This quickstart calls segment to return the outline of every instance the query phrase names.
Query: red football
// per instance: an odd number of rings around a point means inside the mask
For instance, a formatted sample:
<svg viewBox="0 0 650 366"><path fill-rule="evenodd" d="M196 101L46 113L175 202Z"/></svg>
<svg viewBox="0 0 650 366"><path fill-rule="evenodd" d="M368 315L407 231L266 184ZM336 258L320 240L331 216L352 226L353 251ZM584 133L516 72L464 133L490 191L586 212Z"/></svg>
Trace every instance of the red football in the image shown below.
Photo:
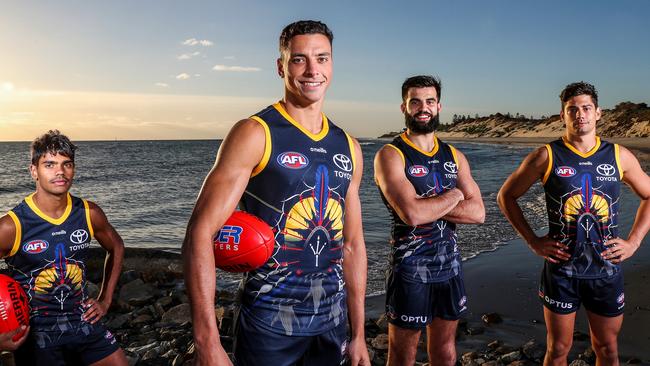
<svg viewBox="0 0 650 366"><path fill-rule="evenodd" d="M258 268L267 262L273 251L275 242L273 231L266 222L251 214L241 211L235 211L225 223L214 238L214 247L215 263L216 267L229 272L247 272Z"/></svg>
<svg viewBox="0 0 650 366"><path fill-rule="evenodd" d="M27 296L19 283L12 278L8 276L0 274L0 333L5 333L10 332L18 328L22 325L29 325L29 309ZM16 342L24 333L23 331L12 338Z"/></svg>

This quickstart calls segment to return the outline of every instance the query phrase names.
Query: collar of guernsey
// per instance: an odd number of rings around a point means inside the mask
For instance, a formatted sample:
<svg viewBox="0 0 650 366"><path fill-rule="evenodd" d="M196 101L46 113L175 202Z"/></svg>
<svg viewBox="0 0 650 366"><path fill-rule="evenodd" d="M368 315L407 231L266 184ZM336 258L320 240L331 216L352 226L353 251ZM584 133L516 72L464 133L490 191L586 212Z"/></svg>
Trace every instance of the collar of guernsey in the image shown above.
<svg viewBox="0 0 650 366"><path fill-rule="evenodd" d="M559 139L546 145L548 156L548 165L543 179L549 223L549 236L568 245L572 256L570 260L558 264L546 263L554 271L574 278L601 278L611 276L620 271L620 266L603 259L599 254L606 249L603 242L618 235L618 206L620 194L620 183L623 177L623 171L620 166L619 145L600 140L597 136L595 146L588 152L581 152L564 139Z"/></svg>
<svg viewBox="0 0 650 366"><path fill-rule="evenodd" d="M321 333L338 325L345 317L345 295L342 271L343 249L343 226L345 219L345 198L356 164L353 141L345 132L323 115L323 127L317 135L307 131L287 113L279 102L255 114L252 118L263 126L266 138L264 158L253 172L241 201L242 209L261 218L273 228L276 242L272 256L265 265L247 275L241 309L252 321L274 333L292 335L311 335Z"/></svg>
<svg viewBox="0 0 650 366"><path fill-rule="evenodd" d="M392 221L390 261L393 269L414 281L426 283L444 281L460 273L461 260L457 245L456 225L443 219L433 222L416 226L410 226L403 222L393 207L388 203L380 189L383 200L391 215ZM456 187L458 175L458 161L456 151L454 147L441 141L434 135L434 148L430 151L424 151L411 141L406 134L402 133L398 136L387 146L396 150L404 163L404 175L420 197L429 197L438 195Z"/></svg>
<svg viewBox="0 0 650 366"><path fill-rule="evenodd" d="M30 305L30 323L33 331L44 332L55 331L58 323L64 318L70 325L70 329L76 329L80 322L80 315L84 312L79 303L86 299L85 286L85 266L93 233L87 201L68 194L66 207L63 214L57 218L49 216L36 206L32 194L9 212L16 228L16 236L13 248L5 260L13 278L18 281L26 292Z"/></svg>

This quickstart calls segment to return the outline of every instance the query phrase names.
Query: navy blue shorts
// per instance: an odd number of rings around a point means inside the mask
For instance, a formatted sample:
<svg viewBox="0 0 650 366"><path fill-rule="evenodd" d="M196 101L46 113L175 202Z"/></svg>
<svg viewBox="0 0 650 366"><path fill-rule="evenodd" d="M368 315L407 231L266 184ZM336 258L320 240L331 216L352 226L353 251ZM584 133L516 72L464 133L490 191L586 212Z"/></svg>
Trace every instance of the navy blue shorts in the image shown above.
<svg viewBox="0 0 650 366"><path fill-rule="evenodd" d="M77 365L89 365L99 361L109 356L120 348L113 334L101 325L93 325L90 334L69 336L64 341L52 346L40 347L37 343L34 334L31 334L26 341L19 349L14 352L15 365L41 365L54 366Z"/></svg>
<svg viewBox="0 0 650 366"><path fill-rule="evenodd" d="M234 356L234 366L253 366L266 365L281 366L306 365L323 366L342 365L346 361L347 337L347 324L343 322L334 328L322 334L311 336L289 336L271 332L257 325L254 321L250 321L244 314L240 312L237 323Z"/></svg>
<svg viewBox="0 0 650 366"><path fill-rule="evenodd" d="M562 314L577 312L582 302L587 310L598 315L610 317L621 315L624 311L625 300L624 295L624 282L622 270L609 277L593 279L583 279L567 277L563 275L553 273L545 267L542 274L539 292L540 299L546 308L555 313Z"/></svg>
<svg viewBox="0 0 650 366"><path fill-rule="evenodd" d="M393 324L403 328L420 329L426 327L435 318L440 318L446 320L458 320L463 312L467 310L466 304L467 300L462 274L453 277L443 282L427 283L422 283L406 280L398 273L391 271L387 279L386 306L388 321Z"/></svg>

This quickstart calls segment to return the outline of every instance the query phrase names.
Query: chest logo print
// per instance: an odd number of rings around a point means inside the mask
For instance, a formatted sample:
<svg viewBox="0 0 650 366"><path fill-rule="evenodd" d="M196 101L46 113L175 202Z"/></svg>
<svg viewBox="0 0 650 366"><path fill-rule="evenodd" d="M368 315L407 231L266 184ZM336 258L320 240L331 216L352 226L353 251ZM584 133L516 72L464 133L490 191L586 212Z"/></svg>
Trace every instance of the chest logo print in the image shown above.
<svg viewBox="0 0 650 366"><path fill-rule="evenodd" d="M48 242L43 240L35 240L25 243L22 248L25 253L32 254L38 254L43 252L47 250L49 246Z"/></svg>
<svg viewBox="0 0 650 366"><path fill-rule="evenodd" d="M456 164L453 162L447 161L449 162L445 162L444 165L443 164L445 170L450 173L455 174L459 171L458 170L457 164Z"/></svg>
<svg viewBox="0 0 650 366"><path fill-rule="evenodd" d="M89 236L87 231L82 229L76 229L70 236L70 241L75 244L81 244L87 241L87 240Z"/></svg>
<svg viewBox="0 0 650 366"><path fill-rule="evenodd" d="M596 167L596 169L597 173L603 176L610 176L614 175L615 171L615 169L612 165L608 164L601 164Z"/></svg>
<svg viewBox="0 0 650 366"><path fill-rule="evenodd" d="M575 168L567 166L561 166L557 168L556 168L555 172L557 176L562 177L570 177L575 176L576 172Z"/></svg>
<svg viewBox="0 0 650 366"><path fill-rule="evenodd" d="M423 177L429 174L429 169L426 167L421 165L414 165L409 168L409 174L414 177Z"/></svg>
<svg viewBox="0 0 650 366"><path fill-rule="evenodd" d="M336 166L344 171L349 172L352 170L352 163L351 159L347 156L342 154L337 154L333 156L333 161Z"/></svg>
<svg viewBox="0 0 650 366"><path fill-rule="evenodd" d="M301 169L306 167L309 163L308 158L302 154L297 152L284 152L277 157L277 162L284 167L291 169Z"/></svg>

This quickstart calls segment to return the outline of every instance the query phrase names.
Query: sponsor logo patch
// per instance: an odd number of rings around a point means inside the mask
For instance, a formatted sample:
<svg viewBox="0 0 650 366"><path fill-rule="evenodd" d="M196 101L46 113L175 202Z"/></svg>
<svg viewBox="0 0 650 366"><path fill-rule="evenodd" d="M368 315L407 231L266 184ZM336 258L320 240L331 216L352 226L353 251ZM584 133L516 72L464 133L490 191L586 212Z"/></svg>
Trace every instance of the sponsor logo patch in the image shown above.
<svg viewBox="0 0 650 366"><path fill-rule="evenodd" d="M38 254L44 252L49 246L48 242L43 240L34 240L24 244L22 249L25 253L32 254Z"/></svg>
<svg viewBox="0 0 650 366"><path fill-rule="evenodd" d="M457 164L453 163L455 162L448 162L450 161L446 162L443 164L445 170L450 173L455 174L459 171L458 170Z"/></svg>
<svg viewBox="0 0 650 366"><path fill-rule="evenodd" d="M611 176L615 174L615 169L612 165L608 164L601 164L596 167L596 169L597 173L603 176Z"/></svg>
<svg viewBox="0 0 650 366"><path fill-rule="evenodd" d="M83 229L76 229L70 236L70 241L75 244L81 244L87 241L89 237L89 235L87 231Z"/></svg>
<svg viewBox="0 0 650 366"><path fill-rule="evenodd" d="M224 225L217 235L216 241L220 244L220 248L223 249L229 250L231 249L230 245L223 246L223 244L233 244L234 250L237 250L238 248L236 244L239 244L241 235L244 229L240 226Z"/></svg>
<svg viewBox="0 0 650 366"><path fill-rule="evenodd" d="M68 233L64 230L59 230L61 231L52 232L51 235L53 236L64 235Z"/></svg>
<svg viewBox="0 0 650 366"><path fill-rule="evenodd" d="M427 167L420 165L414 165L409 168L409 174L414 177L421 177L425 176L429 173L429 169Z"/></svg>
<svg viewBox="0 0 650 366"><path fill-rule="evenodd" d="M309 163L308 158L302 154L297 152L284 152L277 157L277 162L281 165L287 168L292 169L301 169L306 167Z"/></svg>
<svg viewBox="0 0 650 366"><path fill-rule="evenodd" d="M337 154L333 156L333 161L336 166L340 169L346 172L350 172L352 169L352 163L351 159L347 156L342 154Z"/></svg>
<svg viewBox="0 0 650 366"><path fill-rule="evenodd" d="M576 172L575 168L568 166L561 166L556 168L555 172L557 176L562 177L570 177L575 176Z"/></svg>

